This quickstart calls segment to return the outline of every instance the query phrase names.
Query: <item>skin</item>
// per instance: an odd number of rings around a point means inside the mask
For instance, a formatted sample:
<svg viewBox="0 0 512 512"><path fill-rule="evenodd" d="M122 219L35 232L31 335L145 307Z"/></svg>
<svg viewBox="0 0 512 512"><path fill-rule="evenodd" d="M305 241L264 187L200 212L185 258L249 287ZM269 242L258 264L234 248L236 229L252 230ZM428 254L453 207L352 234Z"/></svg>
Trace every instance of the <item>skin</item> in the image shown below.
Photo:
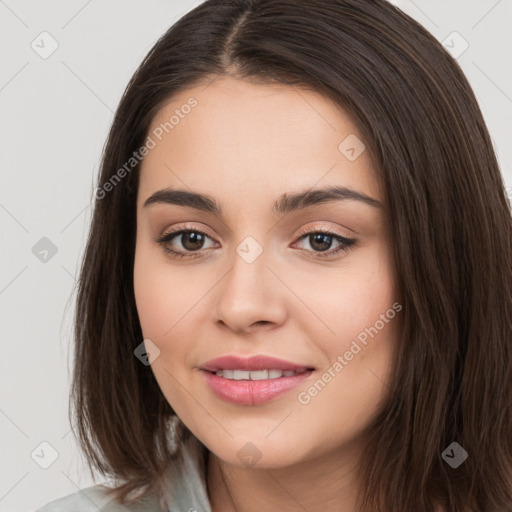
<svg viewBox="0 0 512 512"><path fill-rule="evenodd" d="M351 133L363 140L352 120L336 104L314 92L283 85L256 84L230 77L217 77L210 85L188 88L165 105L153 119L150 133L193 96L199 103L149 152L142 163L137 203L137 236L134 275L135 296L143 334L159 347L160 355L150 366L167 400L192 433L210 450L207 474L208 491L213 512L234 512L318 510L343 512L354 511L357 486L354 469L365 441L364 432L386 399L397 336L397 318L388 322L307 405L298 402L297 393L308 389L348 349L361 331L373 325L397 300L394 289L395 274L384 208L346 199L329 202L285 214L272 213L272 203L284 194L333 185L350 187L385 204L384 192L374 173L368 150L351 162L337 147ZM264 404L243 406L223 401L209 390L199 366L212 358L227 354L248 355L264 354L317 368L306 383ZM223 218L185 206L158 204L144 207L144 201L157 190L173 187L209 194L222 206ZM177 227L207 232L199 258L171 259L157 239ZM358 242L349 250L324 259L300 229L313 233L326 228ZM236 253L237 246L250 234L261 246L264 252L250 265ZM250 466L236 454L249 442L256 446L261 458ZM179 252L194 253L180 234L167 244ZM333 237L329 250L340 247Z"/></svg>

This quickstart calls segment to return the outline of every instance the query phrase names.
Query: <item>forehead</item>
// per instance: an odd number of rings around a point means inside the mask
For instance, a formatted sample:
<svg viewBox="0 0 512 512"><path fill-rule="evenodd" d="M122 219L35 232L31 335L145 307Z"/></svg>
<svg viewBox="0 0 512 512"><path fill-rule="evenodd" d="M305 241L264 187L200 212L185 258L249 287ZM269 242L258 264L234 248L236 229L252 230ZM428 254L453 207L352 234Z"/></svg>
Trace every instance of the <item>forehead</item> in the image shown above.
<svg viewBox="0 0 512 512"><path fill-rule="evenodd" d="M257 84L229 77L217 77L212 82L183 90L166 103L157 113L152 121L148 135L154 139L155 147L145 156L141 166L140 195L147 195L156 189L176 185L205 190L212 187L231 196L242 190L265 191L278 195L285 191L318 185L342 185L360 190L370 196L381 199L382 195L374 173L368 152L364 150L364 142L358 128L339 106L319 93L294 86L278 84Z"/></svg>

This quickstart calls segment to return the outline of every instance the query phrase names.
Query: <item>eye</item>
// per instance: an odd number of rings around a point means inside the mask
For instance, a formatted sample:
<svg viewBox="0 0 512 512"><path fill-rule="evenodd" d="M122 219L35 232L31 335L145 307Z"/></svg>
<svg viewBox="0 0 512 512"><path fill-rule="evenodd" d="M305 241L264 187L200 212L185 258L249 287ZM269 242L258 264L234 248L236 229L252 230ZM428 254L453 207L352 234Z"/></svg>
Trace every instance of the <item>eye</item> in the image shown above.
<svg viewBox="0 0 512 512"><path fill-rule="evenodd" d="M168 232L161 236L156 242L163 246L164 251L173 258L196 258L202 256L204 249L210 249L217 244L212 238L203 231L196 229L179 229ZM326 258L331 257L342 251L348 252L356 243L355 239L348 238L327 229L318 229L314 230L305 230L301 232L297 243L303 241L310 245L311 249L299 248L302 252L313 253L313 257L322 258ZM207 239L215 242L209 247L205 247L205 243ZM331 249L333 243L338 244L335 249ZM174 243L178 242L178 248Z"/></svg>
<svg viewBox="0 0 512 512"><path fill-rule="evenodd" d="M200 253L194 254L204 248L204 244L207 239L213 240L203 231L195 229L178 229L165 234L157 240L157 243L161 244L164 250L172 257L180 258L187 257L192 258L200 256ZM177 251L173 246L173 242L174 238L178 241L180 246ZM191 252L193 254L188 254L187 252Z"/></svg>
<svg viewBox="0 0 512 512"><path fill-rule="evenodd" d="M300 249L303 251L314 253L314 257L326 258L335 255L341 251L347 252L356 244L356 240L342 236L335 232L325 229L319 230L301 231L301 236L298 241L305 241L312 249ZM335 249L329 250L333 244L333 242L339 244Z"/></svg>

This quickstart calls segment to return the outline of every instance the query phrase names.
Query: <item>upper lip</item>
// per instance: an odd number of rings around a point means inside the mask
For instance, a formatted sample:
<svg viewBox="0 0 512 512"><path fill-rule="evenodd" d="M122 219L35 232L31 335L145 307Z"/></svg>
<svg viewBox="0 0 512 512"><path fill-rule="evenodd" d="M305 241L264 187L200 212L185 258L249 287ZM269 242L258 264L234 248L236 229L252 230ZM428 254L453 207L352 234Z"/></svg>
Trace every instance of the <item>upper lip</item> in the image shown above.
<svg viewBox="0 0 512 512"><path fill-rule="evenodd" d="M219 370L244 370L253 371L269 369L273 369L285 371L299 371L303 370L314 369L313 366L296 364L291 362L273 357L262 355L257 355L246 358L233 355L225 355L208 361L200 366L199 368L206 371L215 372Z"/></svg>

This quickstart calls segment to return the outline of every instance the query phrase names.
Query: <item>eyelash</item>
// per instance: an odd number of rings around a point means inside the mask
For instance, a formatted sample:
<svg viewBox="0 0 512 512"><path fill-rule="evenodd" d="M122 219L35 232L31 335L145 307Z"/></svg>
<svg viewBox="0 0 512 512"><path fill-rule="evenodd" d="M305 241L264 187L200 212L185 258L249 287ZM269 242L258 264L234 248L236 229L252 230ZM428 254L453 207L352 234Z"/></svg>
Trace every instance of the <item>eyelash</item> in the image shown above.
<svg viewBox="0 0 512 512"><path fill-rule="evenodd" d="M299 234L298 241L309 235L316 234L322 234L333 238L341 244L336 250L322 251L313 251L305 249L299 249L303 252L309 253L313 252L316 258L328 258L337 254L341 251L348 252L355 246L357 240L344 237L328 229L323 229L309 230L304 229ZM198 233L207 237L212 238L202 230L193 228L195 229L179 229L166 233L160 237L157 241L163 249L170 257L179 259L188 258L194 259L202 256L200 250L187 253L176 251L170 248L169 243L172 239L182 234L189 233Z"/></svg>

